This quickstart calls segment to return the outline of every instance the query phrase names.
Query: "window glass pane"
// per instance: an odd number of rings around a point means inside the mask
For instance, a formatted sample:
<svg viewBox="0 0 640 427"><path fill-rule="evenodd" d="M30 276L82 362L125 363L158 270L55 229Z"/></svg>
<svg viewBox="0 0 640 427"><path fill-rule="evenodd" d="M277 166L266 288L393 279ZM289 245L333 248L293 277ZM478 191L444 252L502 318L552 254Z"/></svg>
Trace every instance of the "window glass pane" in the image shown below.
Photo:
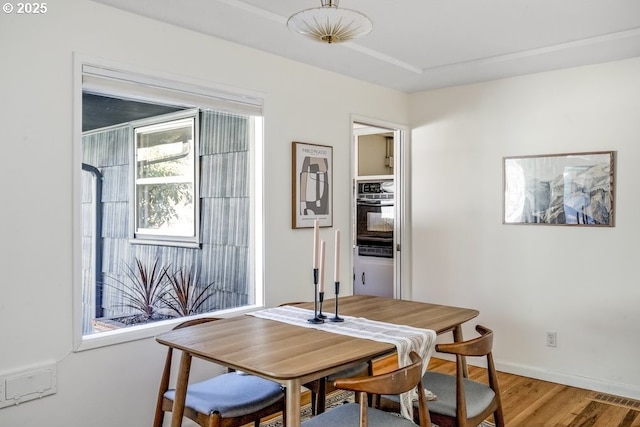
<svg viewBox="0 0 640 427"><path fill-rule="evenodd" d="M138 184L136 190L138 213L138 223L137 232L152 234L178 236L194 236L194 210L192 193L193 189L193 184L164 184Z"/></svg>
<svg viewBox="0 0 640 427"><path fill-rule="evenodd" d="M81 297L76 298L76 337L81 337L80 347L91 348L94 343L133 339L153 335L153 327L135 327L149 322L239 308L262 302L261 281L261 194L255 193L261 189L262 118L259 104L238 110L238 99L226 104L222 96L210 103L207 92L192 97L200 88L189 90L184 100L179 89L163 92L161 85L154 84L150 92L141 81L138 86L129 81L113 88L113 77L104 80L96 76L102 71L94 67L89 91L82 93L82 116L81 163L79 209L81 213L79 263L82 269L76 288ZM132 86L140 89L131 98L121 90ZM181 286L190 292L187 298L180 295ZM101 333L122 328L117 334Z"/></svg>
<svg viewBox="0 0 640 427"><path fill-rule="evenodd" d="M195 237L195 166L194 145L195 119L190 118L135 128L136 142L136 236L141 234L191 237Z"/></svg>

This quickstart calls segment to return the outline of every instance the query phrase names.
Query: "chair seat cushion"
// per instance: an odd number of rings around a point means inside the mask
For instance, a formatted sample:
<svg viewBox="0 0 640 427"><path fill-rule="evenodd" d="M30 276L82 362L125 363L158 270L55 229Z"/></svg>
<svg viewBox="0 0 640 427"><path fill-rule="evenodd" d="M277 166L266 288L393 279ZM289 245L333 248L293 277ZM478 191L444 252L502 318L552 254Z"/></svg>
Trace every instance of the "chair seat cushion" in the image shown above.
<svg viewBox="0 0 640 427"><path fill-rule="evenodd" d="M428 408L430 412L454 418L456 417L456 380L455 376L435 372L427 371L423 376L422 380L424 386L436 396L436 399L428 402ZM491 403L495 396L494 391L489 387L481 383L466 379L464 380L467 408L467 416L470 418L477 416L487 408ZM398 396L386 395L383 398L399 402Z"/></svg>
<svg viewBox="0 0 640 427"><path fill-rule="evenodd" d="M273 404L284 397L284 391L281 385L275 382L251 375L240 374L233 372L220 375L199 383L190 384L187 389L187 394L185 406L204 414L211 414L217 412L224 418L236 417L252 413ZM164 396L172 401L175 397L175 390L167 390Z"/></svg>
<svg viewBox="0 0 640 427"><path fill-rule="evenodd" d="M367 375L368 373L369 363L362 363L330 375L326 377L328 382L332 382L339 378L347 378L352 377L358 375Z"/></svg>
<svg viewBox="0 0 640 427"><path fill-rule="evenodd" d="M301 423L301 427L339 427L343 426L348 427L354 427L359 425L360 408L358 403L349 403L334 408ZM391 413L372 408L368 408L367 418L369 426L388 427L416 427L415 423L396 414Z"/></svg>
<svg viewBox="0 0 640 427"><path fill-rule="evenodd" d="M456 417L456 380L454 376L440 373L427 371L423 377L423 384L438 397L436 400L429 403L429 410L436 413L452 417ZM477 416L489 406L495 397L495 392L488 386L472 380L465 379L464 384L467 407L467 416L471 418Z"/></svg>

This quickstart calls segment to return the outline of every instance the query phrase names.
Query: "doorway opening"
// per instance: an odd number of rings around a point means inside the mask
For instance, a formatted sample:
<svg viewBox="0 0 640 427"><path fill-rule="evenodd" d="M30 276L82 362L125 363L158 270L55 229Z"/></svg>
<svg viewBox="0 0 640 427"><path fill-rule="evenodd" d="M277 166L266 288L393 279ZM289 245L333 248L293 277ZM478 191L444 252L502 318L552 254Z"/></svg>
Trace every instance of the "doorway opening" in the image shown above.
<svg viewBox="0 0 640 427"><path fill-rule="evenodd" d="M403 284L407 279L403 259L408 258L405 249L405 220L406 204L405 189L406 181L405 172L405 145L407 129L399 125L362 118L353 118L352 123L353 147L353 203L352 207L353 229L353 294L374 295L401 299L407 293Z"/></svg>

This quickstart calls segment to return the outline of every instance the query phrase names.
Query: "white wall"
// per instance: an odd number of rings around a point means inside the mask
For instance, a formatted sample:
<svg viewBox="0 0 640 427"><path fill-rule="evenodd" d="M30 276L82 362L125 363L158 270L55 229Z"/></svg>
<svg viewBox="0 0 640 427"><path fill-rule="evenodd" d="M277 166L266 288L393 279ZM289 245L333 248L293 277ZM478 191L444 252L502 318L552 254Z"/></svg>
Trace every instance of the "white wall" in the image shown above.
<svg viewBox="0 0 640 427"><path fill-rule="evenodd" d="M350 172L350 113L396 123L406 123L412 111L413 265L413 299L474 307L482 311L478 320L497 330L496 356L502 368L602 388L639 398L640 373L633 357L639 353L640 290L635 269L640 229L634 218L640 203L634 192L640 173L634 162L640 155L640 60L636 59L407 96L239 46L141 18L84 0L68 0L51 4L45 16L0 15L0 93L2 212L0 223L0 374L48 362L57 363L57 394L0 411L1 427L43 426L66 427L88 424L98 427L150 425L164 348L151 339L76 353L72 349L72 194L73 162L72 65L74 52L140 67L266 94L266 270L265 275L267 304L309 298L310 231L290 229L290 141L334 145L334 227L349 230ZM617 150L616 228L603 229L501 225L501 157L507 155L565 152L587 150ZM544 346L544 331L558 331L558 349ZM346 266L349 260L346 240L341 251ZM347 269L343 269L343 283L351 282Z"/></svg>
<svg viewBox="0 0 640 427"><path fill-rule="evenodd" d="M287 300L311 300L310 269L312 254L312 230L291 230L291 188L291 141L334 145L334 226L349 234L350 223L351 113L398 123L408 122L408 96L250 49L128 14L85 0L69 0L50 3L46 14L39 17L0 13L0 92L2 209L0 256L0 374L43 363L56 362L58 392L52 396L0 410L1 427L45 426L70 427L89 424L98 427L151 425L156 390L165 349L151 339L76 353L72 350L73 211L72 206L73 153L72 138L74 126L72 99L73 52L137 67L265 94L266 258L265 284L268 306ZM349 265L349 242L344 239L342 265ZM343 268L342 282L350 282L348 270ZM322 230L330 239L332 230Z"/></svg>
<svg viewBox="0 0 640 427"><path fill-rule="evenodd" d="M412 136L413 297L417 300L479 308L478 322L496 330L495 357L502 370L640 398L640 370L636 359L640 351L640 291L638 267L640 234L638 184L640 180L640 57L630 60L545 73L411 95L410 103ZM616 150L615 228L502 225L502 156ZM557 331L558 348L545 347L546 330ZM465 331L467 337L474 335L470 325Z"/></svg>

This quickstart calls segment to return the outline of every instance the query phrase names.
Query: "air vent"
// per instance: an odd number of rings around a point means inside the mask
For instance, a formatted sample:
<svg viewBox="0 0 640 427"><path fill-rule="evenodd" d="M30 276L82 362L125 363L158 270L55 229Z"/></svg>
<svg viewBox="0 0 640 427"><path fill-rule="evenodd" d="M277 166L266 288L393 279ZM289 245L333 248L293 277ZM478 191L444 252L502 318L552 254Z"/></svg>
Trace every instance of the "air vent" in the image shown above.
<svg viewBox="0 0 640 427"><path fill-rule="evenodd" d="M594 400L618 406L620 406L640 411L640 401L611 395L599 393L592 399Z"/></svg>

